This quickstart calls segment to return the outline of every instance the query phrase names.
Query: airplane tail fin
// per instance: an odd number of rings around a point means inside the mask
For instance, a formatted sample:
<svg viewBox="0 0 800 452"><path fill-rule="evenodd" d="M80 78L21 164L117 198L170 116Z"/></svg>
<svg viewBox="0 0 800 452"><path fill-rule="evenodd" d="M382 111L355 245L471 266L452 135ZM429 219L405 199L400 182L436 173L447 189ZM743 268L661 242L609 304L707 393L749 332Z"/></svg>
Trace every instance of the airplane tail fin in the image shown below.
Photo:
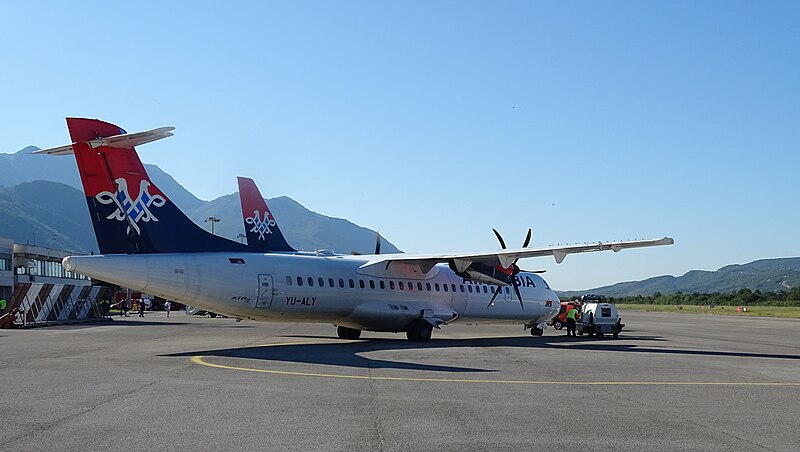
<svg viewBox="0 0 800 452"><path fill-rule="evenodd" d="M249 178L237 177L243 217L246 235L249 246L264 252L296 252L287 242L254 181Z"/></svg>
<svg viewBox="0 0 800 452"><path fill-rule="evenodd" d="M66 118L72 144L35 152L54 155L75 154L100 252L104 254L116 254L133 253L140 254L227 251L253 251L250 247L209 233L195 224L153 184L135 150L135 146L171 136L172 126L144 132L129 134L118 126L95 119Z"/></svg>

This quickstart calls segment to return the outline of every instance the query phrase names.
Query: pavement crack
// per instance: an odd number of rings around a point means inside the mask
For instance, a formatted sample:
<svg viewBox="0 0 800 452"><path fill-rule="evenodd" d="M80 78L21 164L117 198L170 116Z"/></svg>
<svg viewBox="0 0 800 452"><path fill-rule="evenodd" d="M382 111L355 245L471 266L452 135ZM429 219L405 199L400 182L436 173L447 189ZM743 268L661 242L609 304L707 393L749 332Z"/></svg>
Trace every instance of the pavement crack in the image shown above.
<svg viewBox="0 0 800 452"><path fill-rule="evenodd" d="M372 369L370 365L368 368L370 394L369 392L370 404L370 413L372 418L372 422L377 442L377 451L383 451L385 442L383 434L383 427L378 415L377 393L375 387L375 381L372 374Z"/></svg>
<svg viewBox="0 0 800 452"><path fill-rule="evenodd" d="M669 416L694 426L699 426L714 431L721 435L732 437L736 440L767 451L773 452L777 451L760 444L739 436L733 433L718 428L711 424L691 419L678 413L672 412L638 399L633 398L620 393L617 393L608 388L602 387L601 390L610 396L620 398L634 404L643 405L651 409L664 415Z"/></svg>
<svg viewBox="0 0 800 452"><path fill-rule="evenodd" d="M137 387L125 392L110 395L86 408L76 413L35 426L33 429L9 439L3 446L12 449L14 445L27 439L32 437L36 434L51 430L75 418L89 413L111 402L120 397L124 397L158 383L163 380L160 379Z"/></svg>

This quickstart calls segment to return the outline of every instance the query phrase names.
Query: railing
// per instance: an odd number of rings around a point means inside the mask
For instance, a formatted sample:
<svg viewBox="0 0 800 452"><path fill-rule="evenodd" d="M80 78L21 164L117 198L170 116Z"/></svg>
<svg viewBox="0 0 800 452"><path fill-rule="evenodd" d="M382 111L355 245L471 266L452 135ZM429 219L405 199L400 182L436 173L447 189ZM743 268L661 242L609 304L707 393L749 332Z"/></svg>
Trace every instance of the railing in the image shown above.
<svg viewBox="0 0 800 452"><path fill-rule="evenodd" d="M22 327L32 326L79 322L107 318L102 311L99 301L106 289L102 287L72 286L59 284L43 286L33 285L27 289L32 293L25 295L19 304L15 318L17 324L21 323ZM44 292L47 288L50 292Z"/></svg>

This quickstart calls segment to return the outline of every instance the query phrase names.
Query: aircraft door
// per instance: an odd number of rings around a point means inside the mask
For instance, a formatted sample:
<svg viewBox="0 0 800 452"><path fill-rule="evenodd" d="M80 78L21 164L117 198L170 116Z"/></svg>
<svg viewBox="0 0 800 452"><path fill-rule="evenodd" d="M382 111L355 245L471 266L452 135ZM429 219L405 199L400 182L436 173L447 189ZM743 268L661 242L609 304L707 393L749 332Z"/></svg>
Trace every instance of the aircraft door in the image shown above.
<svg viewBox="0 0 800 452"><path fill-rule="evenodd" d="M258 295L256 305L257 308L268 308L271 306L273 295L273 280L271 275L263 274L258 275L259 281Z"/></svg>
<svg viewBox="0 0 800 452"><path fill-rule="evenodd" d="M498 299L502 298L504 302L508 302L512 301L515 297L514 291L512 286L504 286L499 290L503 290L502 291L501 295L498 295Z"/></svg>
<svg viewBox="0 0 800 452"><path fill-rule="evenodd" d="M464 287L462 278L450 276L451 284L455 284L456 290L452 295L452 299L451 306L453 310L457 312L460 316L464 314L466 310L467 300L467 292L461 292L460 288Z"/></svg>

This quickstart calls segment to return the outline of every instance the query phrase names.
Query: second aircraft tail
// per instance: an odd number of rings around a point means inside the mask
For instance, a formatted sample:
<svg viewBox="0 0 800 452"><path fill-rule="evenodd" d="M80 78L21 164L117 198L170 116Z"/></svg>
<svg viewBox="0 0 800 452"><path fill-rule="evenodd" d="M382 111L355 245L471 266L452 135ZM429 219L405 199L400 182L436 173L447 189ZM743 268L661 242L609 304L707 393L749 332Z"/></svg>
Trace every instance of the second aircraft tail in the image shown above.
<svg viewBox="0 0 800 452"><path fill-rule="evenodd" d="M246 235L249 246L264 252L296 252L287 242L254 181L249 178L237 177L243 217Z"/></svg>

